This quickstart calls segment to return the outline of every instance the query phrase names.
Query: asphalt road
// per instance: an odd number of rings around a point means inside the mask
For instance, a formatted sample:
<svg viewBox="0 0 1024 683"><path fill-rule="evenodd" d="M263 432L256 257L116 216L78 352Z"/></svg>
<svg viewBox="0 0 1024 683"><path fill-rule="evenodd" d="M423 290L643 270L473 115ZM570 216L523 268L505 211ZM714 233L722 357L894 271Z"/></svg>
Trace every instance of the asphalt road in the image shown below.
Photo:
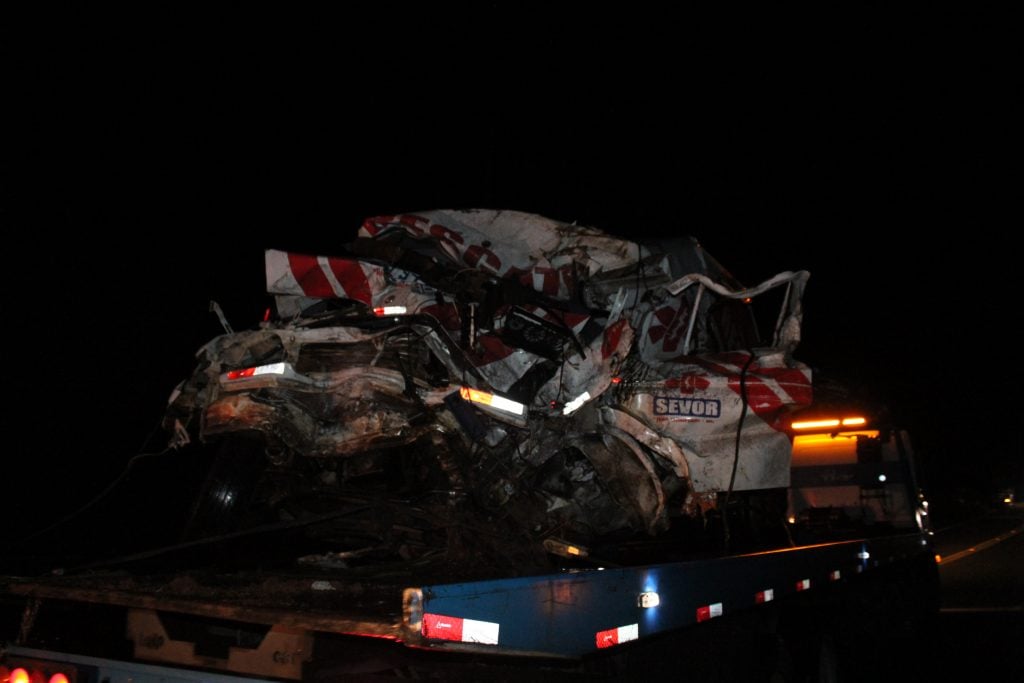
<svg viewBox="0 0 1024 683"><path fill-rule="evenodd" d="M918 639L921 664L918 680L946 680L955 675L973 681L1024 681L1024 505L1018 505L936 532L936 549L942 558L939 568L942 590L942 604L935 634L922 634Z"/></svg>

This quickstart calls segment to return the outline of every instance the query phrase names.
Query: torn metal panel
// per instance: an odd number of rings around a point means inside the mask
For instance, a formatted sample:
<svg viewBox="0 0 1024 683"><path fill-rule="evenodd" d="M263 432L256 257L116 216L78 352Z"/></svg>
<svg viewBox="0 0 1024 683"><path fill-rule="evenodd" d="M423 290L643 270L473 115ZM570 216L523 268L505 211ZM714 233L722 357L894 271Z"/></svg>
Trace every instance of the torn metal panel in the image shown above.
<svg viewBox="0 0 1024 683"><path fill-rule="evenodd" d="M745 289L692 238L645 243L622 240L589 228L513 211L427 211L366 219L354 241L330 257L266 251L267 288L276 298L276 315L255 330L220 336L200 350L198 370L171 398L167 422L184 444L183 428L206 441L252 435L273 456L255 497L291 516L305 496L377 495L385 507L416 490L435 502L429 527L447 529L448 553L474 517L496 515L511 525L510 533L543 551L541 540L554 534L581 544L608 534L658 534L670 526L674 514L702 514L718 492L771 489L788 486L790 446L784 417L810 402L810 371L791 356L799 337L806 272L782 273L755 287ZM752 301L774 296L778 300L759 336ZM403 553L413 556L428 549L405 542Z"/></svg>

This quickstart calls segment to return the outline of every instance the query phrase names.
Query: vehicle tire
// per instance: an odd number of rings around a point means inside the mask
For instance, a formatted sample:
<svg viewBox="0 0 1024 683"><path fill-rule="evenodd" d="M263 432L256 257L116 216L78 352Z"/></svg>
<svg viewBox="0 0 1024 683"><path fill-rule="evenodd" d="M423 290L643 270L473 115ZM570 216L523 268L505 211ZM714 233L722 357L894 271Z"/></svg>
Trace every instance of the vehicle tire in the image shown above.
<svg viewBox="0 0 1024 683"><path fill-rule="evenodd" d="M194 540L238 530L254 511L254 495L266 464L262 444L258 439L243 435L230 435L209 446L208 469L186 522L181 540Z"/></svg>

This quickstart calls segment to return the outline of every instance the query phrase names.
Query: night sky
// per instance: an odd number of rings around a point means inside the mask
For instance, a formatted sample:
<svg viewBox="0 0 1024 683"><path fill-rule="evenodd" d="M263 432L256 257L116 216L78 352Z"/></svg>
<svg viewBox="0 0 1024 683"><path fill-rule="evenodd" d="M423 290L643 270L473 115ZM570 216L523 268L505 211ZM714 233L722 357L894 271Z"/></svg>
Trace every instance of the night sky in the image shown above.
<svg viewBox="0 0 1024 683"><path fill-rule="evenodd" d="M283 25L274 17L202 17L76 31L74 23L35 39L7 41L3 57L14 73L5 107L19 122L8 130L6 232L4 461L14 524L40 525L85 501L119 473L157 424L170 389L192 370L194 350L221 330L207 303L217 299L236 329L255 325L265 307L262 252L266 247L337 254L367 216L436 208L505 208L574 220L629 238L690 234L747 285L789 268L810 270L801 359L885 406L913 431L931 486L987 491L1006 478L1021 484L1019 300L1021 96L1017 46L999 39L999 17L938 15L901 17L852 8L847 16L763 24L760 17L697 23L652 14L528 15L505 3L492 3L456 18L394 13Z"/></svg>

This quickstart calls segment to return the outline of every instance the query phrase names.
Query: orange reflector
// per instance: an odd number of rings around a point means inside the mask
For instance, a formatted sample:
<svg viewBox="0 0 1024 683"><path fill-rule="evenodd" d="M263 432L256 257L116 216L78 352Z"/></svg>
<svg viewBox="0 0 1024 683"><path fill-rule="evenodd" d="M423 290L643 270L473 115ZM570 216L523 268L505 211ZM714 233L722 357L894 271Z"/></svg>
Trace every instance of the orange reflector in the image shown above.
<svg viewBox="0 0 1024 683"><path fill-rule="evenodd" d="M486 392L464 386L460 388L460 396L465 400L494 408L517 415L522 415L526 412L523 404Z"/></svg>
<svg viewBox="0 0 1024 683"><path fill-rule="evenodd" d="M942 558L940 554L935 554L935 560L936 564L941 564L942 560Z"/></svg>

